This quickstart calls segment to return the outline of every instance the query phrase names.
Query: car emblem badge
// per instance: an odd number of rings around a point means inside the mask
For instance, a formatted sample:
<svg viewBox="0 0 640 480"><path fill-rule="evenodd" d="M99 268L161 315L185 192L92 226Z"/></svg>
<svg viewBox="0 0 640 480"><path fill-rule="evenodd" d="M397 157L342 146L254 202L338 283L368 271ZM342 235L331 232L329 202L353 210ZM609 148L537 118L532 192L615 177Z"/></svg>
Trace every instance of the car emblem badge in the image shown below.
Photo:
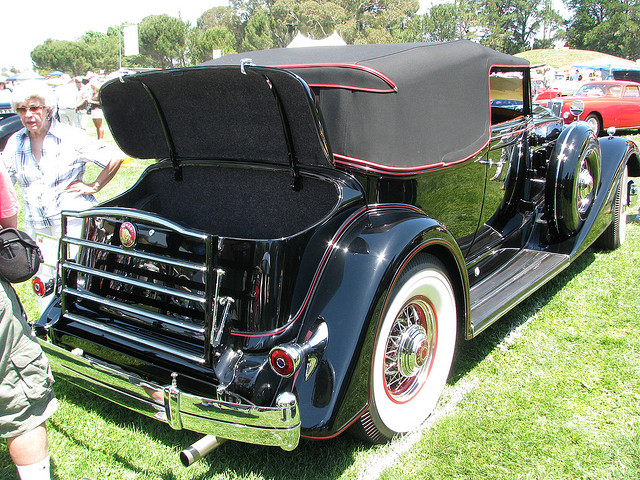
<svg viewBox="0 0 640 480"><path fill-rule="evenodd" d="M137 238L137 229L132 223L128 222L124 222L120 227L119 232L119 236L122 246L129 248L135 245Z"/></svg>

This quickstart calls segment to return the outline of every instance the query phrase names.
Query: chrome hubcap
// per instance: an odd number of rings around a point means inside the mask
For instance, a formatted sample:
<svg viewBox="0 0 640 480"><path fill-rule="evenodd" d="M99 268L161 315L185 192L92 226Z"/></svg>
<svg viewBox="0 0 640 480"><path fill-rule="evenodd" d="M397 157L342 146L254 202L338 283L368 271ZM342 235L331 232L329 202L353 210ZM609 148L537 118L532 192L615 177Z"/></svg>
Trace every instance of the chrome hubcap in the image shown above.
<svg viewBox="0 0 640 480"><path fill-rule="evenodd" d="M577 205L578 213L582 216L586 214L589 209L594 185L594 178L589 168L588 159L584 158L582 162L578 173L576 198L577 200Z"/></svg>
<svg viewBox="0 0 640 480"><path fill-rule="evenodd" d="M432 305L424 298L413 298L406 304L396 319L388 337L385 353L385 385L388 395L393 399L400 402L409 400L420 388L427 376L433 361L437 339L437 323L436 313Z"/></svg>
<svg viewBox="0 0 640 480"><path fill-rule="evenodd" d="M427 340L425 329L420 325L412 325L401 335L398 356L398 369L401 375L408 377L416 375L426 360L429 352L429 346Z"/></svg>

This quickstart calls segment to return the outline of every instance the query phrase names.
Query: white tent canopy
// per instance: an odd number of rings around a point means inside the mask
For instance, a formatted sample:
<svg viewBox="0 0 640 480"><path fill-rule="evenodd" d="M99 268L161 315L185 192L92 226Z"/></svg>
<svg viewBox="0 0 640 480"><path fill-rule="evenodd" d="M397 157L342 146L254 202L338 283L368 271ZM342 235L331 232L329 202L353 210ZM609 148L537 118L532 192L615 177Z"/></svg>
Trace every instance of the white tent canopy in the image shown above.
<svg viewBox="0 0 640 480"><path fill-rule="evenodd" d="M572 65L574 68L583 69L605 70L610 72L614 70L640 70L640 65L635 62L623 59L608 57L602 57L589 61L578 63Z"/></svg>
<svg viewBox="0 0 640 480"><path fill-rule="evenodd" d="M335 30L333 34L323 39L315 40L308 37L298 32L294 39L292 41L286 48L294 48L316 46L333 46L346 45L346 43Z"/></svg>

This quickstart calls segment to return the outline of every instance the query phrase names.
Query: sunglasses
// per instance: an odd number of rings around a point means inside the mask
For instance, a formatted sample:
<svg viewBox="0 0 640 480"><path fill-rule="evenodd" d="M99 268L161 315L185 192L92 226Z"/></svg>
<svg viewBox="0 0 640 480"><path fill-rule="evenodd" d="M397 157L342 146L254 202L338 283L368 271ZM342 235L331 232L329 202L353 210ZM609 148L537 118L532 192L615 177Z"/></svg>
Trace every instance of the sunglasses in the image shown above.
<svg viewBox="0 0 640 480"><path fill-rule="evenodd" d="M33 114L38 113L40 113L44 107L44 106L37 105L39 106L31 105L33 106L25 107L17 107L16 110L18 114L23 115L28 111Z"/></svg>

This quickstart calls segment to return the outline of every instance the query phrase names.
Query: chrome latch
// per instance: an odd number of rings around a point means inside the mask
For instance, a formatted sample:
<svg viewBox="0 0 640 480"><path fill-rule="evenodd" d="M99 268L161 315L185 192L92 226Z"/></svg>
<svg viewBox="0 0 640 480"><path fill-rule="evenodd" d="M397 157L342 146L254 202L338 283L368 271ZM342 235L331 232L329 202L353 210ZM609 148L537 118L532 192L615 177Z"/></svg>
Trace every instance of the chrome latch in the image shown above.
<svg viewBox="0 0 640 480"><path fill-rule="evenodd" d="M220 305L224 307L224 309L218 330L212 345L215 346L219 345L226 323L230 315L230 310L231 306L234 302L233 298L229 297L224 297L219 300ZM213 336L213 330L212 333Z"/></svg>
<svg viewBox="0 0 640 480"><path fill-rule="evenodd" d="M220 291L222 278L225 274L225 271L221 269L216 269L215 272L216 276L215 285L214 296L212 306L212 322L210 336L210 344L214 346L215 338L214 337L218 322L218 307L220 303L219 295Z"/></svg>
<svg viewBox="0 0 640 480"><path fill-rule="evenodd" d="M248 66L255 66L252 59L250 58L244 58L242 59L241 60L241 73L245 75L247 74L246 69L244 69Z"/></svg>

